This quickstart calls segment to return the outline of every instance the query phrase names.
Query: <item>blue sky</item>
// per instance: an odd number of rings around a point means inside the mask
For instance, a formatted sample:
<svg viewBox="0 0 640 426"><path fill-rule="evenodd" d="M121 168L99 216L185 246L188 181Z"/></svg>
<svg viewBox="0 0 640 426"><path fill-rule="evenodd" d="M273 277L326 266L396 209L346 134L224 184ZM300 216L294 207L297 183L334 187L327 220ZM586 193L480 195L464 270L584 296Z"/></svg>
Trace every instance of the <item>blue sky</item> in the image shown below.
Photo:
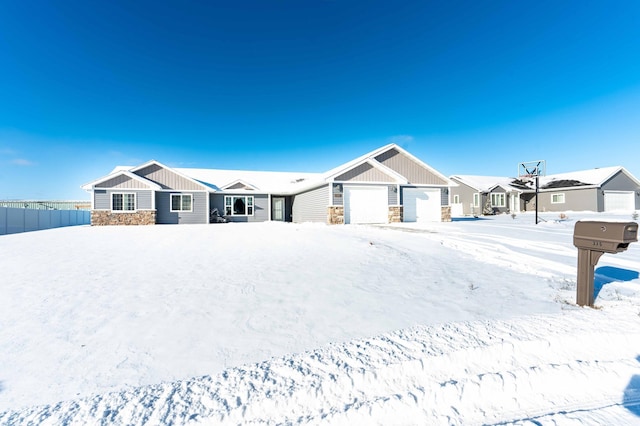
<svg viewBox="0 0 640 426"><path fill-rule="evenodd" d="M545 159L548 174L621 164L640 178L640 1L622 1L284 1L35 1L8 0L0 2L0 199L89 199L79 186L109 173L116 165L136 165L154 159L170 166L319 172L326 170L393 141L445 174L515 175L518 162Z"/></svg>

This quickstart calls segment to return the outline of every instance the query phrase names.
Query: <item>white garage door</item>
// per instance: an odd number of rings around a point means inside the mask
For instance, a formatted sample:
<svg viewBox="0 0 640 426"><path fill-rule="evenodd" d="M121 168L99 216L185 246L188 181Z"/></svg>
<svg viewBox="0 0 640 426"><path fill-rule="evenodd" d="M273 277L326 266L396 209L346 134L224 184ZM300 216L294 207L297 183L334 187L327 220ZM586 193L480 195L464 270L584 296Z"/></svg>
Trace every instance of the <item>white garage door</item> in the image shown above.
<svg viewBox="0 0 640 426"><path fill-rule="evenodd" d="M405 188L403 191L403 213L405 222L441 222L441 191L437 188Z"/></svg>
<svg viewBox="0 0 640 426"><path fill-rule="evenodd" d="M605 212L623 211L627 212L635 210L635 195L633 191L605 191L604 196L604 208Z"/></svg>
<svg viewBox="0 0 640 426"><path fill-rule="evenodd" d="M350 224L388 223L388 188L375 186L369 187L352 187L344 186L344 205L345 223Z"/></svg>

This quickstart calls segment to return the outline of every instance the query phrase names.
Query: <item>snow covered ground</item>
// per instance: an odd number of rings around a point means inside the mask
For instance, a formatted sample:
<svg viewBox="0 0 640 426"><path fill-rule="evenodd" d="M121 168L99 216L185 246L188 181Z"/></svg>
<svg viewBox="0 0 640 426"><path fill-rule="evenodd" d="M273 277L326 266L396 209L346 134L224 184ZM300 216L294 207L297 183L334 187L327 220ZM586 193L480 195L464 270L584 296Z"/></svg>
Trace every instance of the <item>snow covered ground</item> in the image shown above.
<svg viewBox="0 0 640 426"><path fill-rule="evenodd" d="M559 220L558 214L541 214L546 221L535 226L533 215L501 216L424 225L342 226L273 223L135 227L73 227L0 236L0 424L546 424L640 424L640 243L632 244L627 252L602 256L596 268L596 309L576 307L576 251L571 240L576 219L631 220L631 216L567 212L568 220Z"/></svg>

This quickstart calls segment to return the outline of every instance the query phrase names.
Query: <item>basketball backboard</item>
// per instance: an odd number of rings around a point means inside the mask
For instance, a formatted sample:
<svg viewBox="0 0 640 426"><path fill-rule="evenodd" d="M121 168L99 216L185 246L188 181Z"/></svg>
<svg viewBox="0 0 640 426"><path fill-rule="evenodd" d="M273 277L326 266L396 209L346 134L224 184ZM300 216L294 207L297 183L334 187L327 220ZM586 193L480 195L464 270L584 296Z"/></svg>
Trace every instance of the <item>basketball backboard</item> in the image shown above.
<svg viewBox="0 0 640 426"><path fill-rule="evenodd" d="M536 160L538 161L521 162L518 166L518 179L529 179L546 175L546 164L545 160Z"/></svg>

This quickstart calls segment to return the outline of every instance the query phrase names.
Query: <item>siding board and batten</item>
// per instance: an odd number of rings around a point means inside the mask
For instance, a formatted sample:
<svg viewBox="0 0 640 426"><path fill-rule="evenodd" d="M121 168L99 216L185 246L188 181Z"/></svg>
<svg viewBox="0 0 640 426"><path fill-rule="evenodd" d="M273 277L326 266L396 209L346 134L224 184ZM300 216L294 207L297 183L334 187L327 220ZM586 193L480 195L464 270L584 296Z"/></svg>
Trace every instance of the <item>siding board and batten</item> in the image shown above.
<svg viewBox="0 0 640 426"><path fill-rule="evenodd" d="M394 179L380 170L368 163L364 163L350 170L335 178L334 181L349 182L394 182Z"/></svg>
<svg viewBox="0 0 640 426"><path fill-rule="evenodd" d="M148 186L143 182L137 180L125 175L120 175L112 178L96 185L96 188L105 188L114 189L118 188L127 189L137 189L148 188Z"/></svg>
<svg viewBox="0 0 640 426"><path fill-rule="evenodd" d="M184 191L197 190L202 190L203 186L162 167L155 164L153 164L134 172L134 173L159 185L164 189L176 189Z"/></svg>
<svg viewBox="0 0 640 426"><path fill-rule="evenodd" d="M375 157L377 161L408 179L411 184L432 185L449 185L446 181L405 155L395 149L391 149Z"/></svg>

